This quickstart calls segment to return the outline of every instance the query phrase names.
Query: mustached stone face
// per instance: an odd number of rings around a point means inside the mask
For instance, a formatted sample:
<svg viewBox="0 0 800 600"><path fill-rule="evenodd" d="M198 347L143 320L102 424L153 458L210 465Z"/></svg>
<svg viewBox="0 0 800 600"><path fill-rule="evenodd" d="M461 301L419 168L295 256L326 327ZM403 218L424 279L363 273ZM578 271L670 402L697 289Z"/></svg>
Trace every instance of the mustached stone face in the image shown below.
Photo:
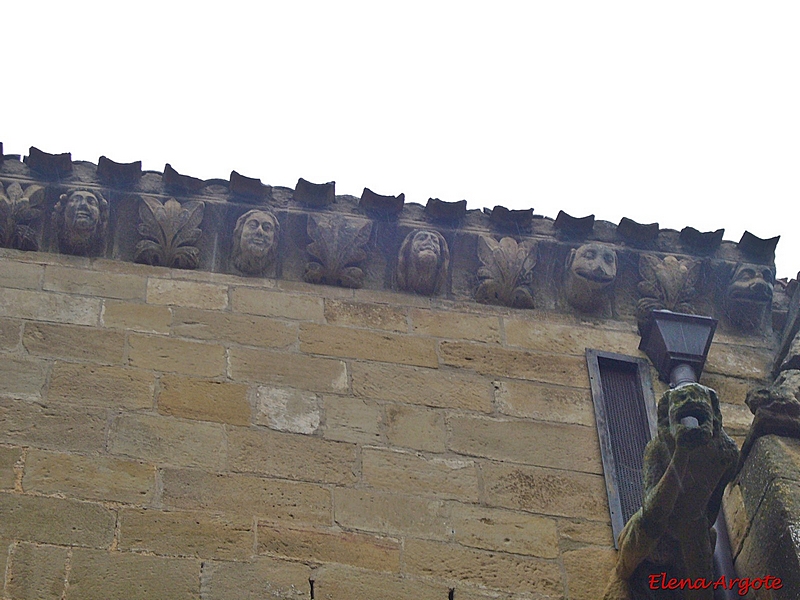
<svg viewBox="0 0 800 600"><path fill-rule="evenodd" d="M772 299L773 291L773 277L772 270L767 266L751 264L742 264L737 267L735 271L731 282L728 288L728 295L730 300L742 300L766 303Z"/></svg>
<svg viewBox="0 0 800 600"><path fill-rule="evenodd" d="M571 267L574 274L585 279L601 284L609 284L614 281L617 273L617 259L614 250L603 245L599 244L586 244L577 249Z"/></svg>

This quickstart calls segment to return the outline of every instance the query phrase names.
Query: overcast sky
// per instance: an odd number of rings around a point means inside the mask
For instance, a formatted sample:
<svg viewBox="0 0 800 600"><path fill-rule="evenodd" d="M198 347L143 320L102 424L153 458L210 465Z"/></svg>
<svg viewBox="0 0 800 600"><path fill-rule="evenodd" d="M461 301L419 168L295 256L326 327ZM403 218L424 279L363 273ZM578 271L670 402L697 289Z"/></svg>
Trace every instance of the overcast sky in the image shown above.
<svg viewBox="0 0 800 600"><path fill-rule="evenodd" d="M0 73L0 137L6 153L26 154L30 146L94 162L103 154L118 162L142 160L144 169L162 171L167 161L181 173L203 178L228 178L231 169L273 185L294 186L299 176L315 182L335 180L337 193L359 196L365 186L380 194L405 193L407 202L467 200L469 209L499 204L555 218L559 210L618 223L622 216L668 228L726 229L725 238L737 242L745 229L762 238L782 235L777 254L778 276L795 278L800 266L800 4L794 2L612 1L484 2L217 2L73 2L8 2L3 4Z"/></svg>

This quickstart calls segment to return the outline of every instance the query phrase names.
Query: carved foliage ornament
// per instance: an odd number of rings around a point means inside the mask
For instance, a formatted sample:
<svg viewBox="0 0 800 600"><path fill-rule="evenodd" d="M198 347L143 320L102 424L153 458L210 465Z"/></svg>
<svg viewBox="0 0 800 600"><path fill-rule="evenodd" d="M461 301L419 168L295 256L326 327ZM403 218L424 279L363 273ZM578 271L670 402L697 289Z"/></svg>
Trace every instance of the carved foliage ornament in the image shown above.
<svg viewBox="0 0 800 600"><path fill-rule="evenodd" d="M106 240L109 216L109 210L108 203L98 191L79 189L61 195L55 206L52 218L58 234L59 249L62 253L78 255L94 255L102 253Z"/></svg>
<svg viewBox="0 0 800 600"><path fill-rule="evenodd" d="M637 316L641 325L648 319L652 310L664 309L679 313L692 314L696 313L691 302L697 294L696 286L700 273L702 262L687 258L680 259L675 256L667 256L662 259L656 256L648 254L642 254L640 258L639 269L642 280L638 285L638 290L642 296L637 305Z"/></svg>
<svg viewBox="0 0 800 600"><path fill-rule="evenodd" d="M153 197L142 197L139 213L141 221L138 230L143 239L135 247L134 261L152 265L188 269L196 269L199 261L199 250L195 245L203 232L198 227L203 220L204 203L199 201L189 201L182 205L172 197L163 204Z"/></svg>
<svg viewBox="0 0 800 600"><path fill-rule="evenodd" d="M369 239L371 230L371 221L358 221L335 216L326 217L309 214L307 229L308 235L314 241L306 247L311 259L307 264L304 275L305 281L312 283L334 285L351 288L363 287L364 273L359 265L367 258L364 248Z"/></svg>
<svg viewBox="0 0 800 600"><path fill-rule="evenodd" d="M536 263L536 242L529 240L519 243L509 237L502 238L499 242L488 236L479 236L478 241L478 256L482 264L477 273L479 284L474 295L478 302L503 305L519 308L533 308L533 299L530 287L532 283L532 270Z"/></svg>
<svg viewBox="0 0 800 600"><path fill-rule="evenodd" d="M14 182L5 190L0 182L0 246L7 248L38 251L38 243L35 230L31 225L42 213L41 205L44 200L45 187L37 185L30 185L24 191L19 183Z"/></svg>
<svg viewBox="0 0 800 600"><path fill-rule="evenodd" d="M404 240L399 251L397 274L397 285L399 289L423 295L429 296L441 293L446 285L449 267L450 257L448 246L444 237L438 231L417 229L409 233Z"/></svg>

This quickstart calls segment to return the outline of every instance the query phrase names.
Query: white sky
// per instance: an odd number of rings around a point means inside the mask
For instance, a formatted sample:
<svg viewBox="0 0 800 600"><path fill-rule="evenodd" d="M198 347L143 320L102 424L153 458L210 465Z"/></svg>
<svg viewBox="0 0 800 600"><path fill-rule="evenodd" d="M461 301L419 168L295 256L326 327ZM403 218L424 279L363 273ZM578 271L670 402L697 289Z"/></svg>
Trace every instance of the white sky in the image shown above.
<svg viewBox="0 0 800 600"><path fill-rule="evenodd" d="M777 254L778 276L795 277L800 267L800 4L793 2L615 1L405 2L215 2L27 2L19 0L1 6L0 137L6 153L26 154L29 146L94 162L103 154L118 162L142 160L144 169L162 171L167 161L181 173L202 178L228 178L231 169L273 185L294 186L299 176L314 182L337 181L336 193L360 196L363 186L381 194L405 193L407 202L468 200L469 209L500 204L555 218L559 210L618 223L622 216L668 228L726 229L725 239L738 241L745 229L762 238L782 235Z"/></svg>

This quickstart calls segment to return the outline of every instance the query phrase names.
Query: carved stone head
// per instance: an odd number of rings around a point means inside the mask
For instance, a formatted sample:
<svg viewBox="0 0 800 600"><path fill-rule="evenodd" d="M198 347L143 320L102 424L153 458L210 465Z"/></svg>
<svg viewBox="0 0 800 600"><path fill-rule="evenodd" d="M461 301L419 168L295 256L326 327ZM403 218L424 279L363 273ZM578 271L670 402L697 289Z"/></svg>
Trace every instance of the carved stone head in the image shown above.
<svg viewBox="0 0 800 600"><path fill-rule="evenodd" d="M241 272L250 275L261 275L274 260L280 231L280 225L276 217L271 211L260 209L254 209L245 213L237 220L233 234L233 240L232 261L235 268Z"/></svg>
<svg viewBox="0 0 800 600"><path fill-rule="evenodd" d="M95 254L101 250L105 240L107 230L109 209L107 201L101 196L99 192L79 189L66 194L62 194L54 209L53 219L58 233L60 251L67 254L86 255Z"/></svg>
<svg viewBox="0 0 800 600"><path fill-rule="evenodd" d="M770 266L747 263L740 263L735 267L726 291L726 305L728 317L732 323L740 327L747 328L757 327L761 324L766 312L772 301L774 280L774 272Z"/></svg>
<svg viewBox="0 0 800 600"><path fill-rule="evenodd" d="M408 234L401 245L398 259L397 282L399 289L429 296L441 293L446 284L450 258L447 242L438 231L417 229Z"/></svg>
<svg viewBox="0 0 800 600"><path fill-rule="evenodd" d="M589 310L601 304L603 297L603 291L615 281L617 273L617 259L616 252L611 248L605 245L597 243L589 243L571 250L565 265L565 288L567 300L572 306L581 310Z"/></svg>
<svg viewBox="0 0 800 600"><path fill-rule="evenodd" d="M718 395L715 390L697 383L689 383L667 391L658 402L658 427L661 435L672 440L677 439L679 435L688 436L687 442L691 445L704 443L719 435L722 425L722 417Z"/></svg>

